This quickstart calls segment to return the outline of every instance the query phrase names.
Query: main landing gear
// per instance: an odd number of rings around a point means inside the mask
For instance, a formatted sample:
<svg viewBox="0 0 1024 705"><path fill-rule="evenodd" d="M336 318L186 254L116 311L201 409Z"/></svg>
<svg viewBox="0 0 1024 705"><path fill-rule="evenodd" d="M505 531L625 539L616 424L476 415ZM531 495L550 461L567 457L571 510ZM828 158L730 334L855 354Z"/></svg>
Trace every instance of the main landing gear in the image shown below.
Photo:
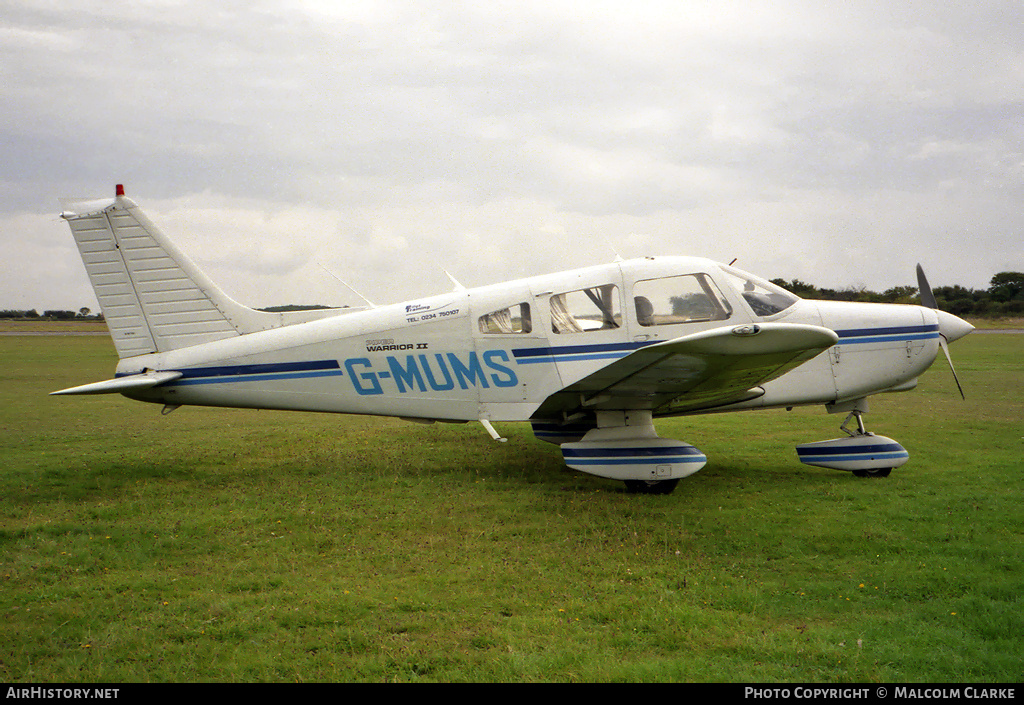
<svg viewBox="0 0 1024 705"><path fill-rule="evenodd" d="M696 447L679 441L657 437L650 410L598 411L596 415L597 427L588 431L580 441L560 444L566 465L573 469L603 477L625 481L627 492L649 494L668 494L675 488L681 478L696 472L705 465L707 458Z"/></svg>
<svg viewBox="0 0 1024 705"><path fill-rule="evenodd" d="M679 478L657 481L645 480L625 480L626 492L633 494L670 494L675 488L679 482Z"/></svg>

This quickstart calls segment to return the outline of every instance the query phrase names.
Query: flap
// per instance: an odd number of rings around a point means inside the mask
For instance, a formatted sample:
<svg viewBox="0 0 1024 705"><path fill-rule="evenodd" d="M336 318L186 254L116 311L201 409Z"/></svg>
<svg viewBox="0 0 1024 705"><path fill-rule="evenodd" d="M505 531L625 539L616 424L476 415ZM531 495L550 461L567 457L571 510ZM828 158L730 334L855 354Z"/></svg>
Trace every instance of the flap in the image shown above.
<svg viewBox="0 0 1024 705"><path fill-rule="evenodd" d="M550 396L538 409L532 418L557 418L584 410L649 409L659 415L719 406L757 397L764 393L759 386L786 373L835 344L839 340L833 331L819 326L779 323L764 323L755 325L728 326L650 345L633 352Z"/></svg>

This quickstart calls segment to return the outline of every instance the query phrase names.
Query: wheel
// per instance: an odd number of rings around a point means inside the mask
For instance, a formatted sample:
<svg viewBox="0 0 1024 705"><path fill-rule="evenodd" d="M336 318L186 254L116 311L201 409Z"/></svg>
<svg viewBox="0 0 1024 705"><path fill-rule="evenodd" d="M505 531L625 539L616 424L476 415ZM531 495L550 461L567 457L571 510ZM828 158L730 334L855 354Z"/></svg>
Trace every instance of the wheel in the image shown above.
<svg viewBox="0 0 1024 705"><path fill-rule="evenodd" d="M877 468L879 469L863 470L857 470L853 471L853 474L858 477L872 478L875 477L887 477L890 475L892 468Z"/></svg>
<svg viewBox="0 0 1024 705"><path fill-rule="evenodd" d="M669 494L674 490L679 481L679 478L675 479L655 481L641 480L625 480L626 490L628 493L641 494Z"/></svg>

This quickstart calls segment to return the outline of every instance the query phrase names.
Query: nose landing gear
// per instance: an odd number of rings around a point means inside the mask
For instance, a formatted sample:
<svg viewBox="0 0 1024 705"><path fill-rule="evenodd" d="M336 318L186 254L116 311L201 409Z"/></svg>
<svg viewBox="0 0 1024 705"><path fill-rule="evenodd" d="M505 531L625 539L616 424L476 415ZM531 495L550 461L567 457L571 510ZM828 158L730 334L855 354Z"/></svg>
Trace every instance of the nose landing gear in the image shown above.
<svg viewBox="0 0 1024 705"><path fill-rule="evenodd" d="M880 436L866 430L863 422L861 410L856 409L850 412L840 427L847 437L812 443L797 446L798 458L804 463L809 465L853 472L857 477L887 477L893 469L906 463L910 455L899 443L885 436ZM849 427L852 421L856 421L856 429L852 431Z"/></svg>

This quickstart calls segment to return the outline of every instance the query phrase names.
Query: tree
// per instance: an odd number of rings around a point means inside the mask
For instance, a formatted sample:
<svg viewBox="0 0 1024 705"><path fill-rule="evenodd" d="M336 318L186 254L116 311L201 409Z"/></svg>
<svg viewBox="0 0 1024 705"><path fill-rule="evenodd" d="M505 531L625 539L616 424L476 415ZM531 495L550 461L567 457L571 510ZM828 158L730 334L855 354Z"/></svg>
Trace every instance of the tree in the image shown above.
<svg viewBox="0 0 1024 705"><path fill-rule="evenodd" d="M889 289L884 292L881 297L884 302L901 303L911 303L911 298L917 294L917 288L912 286L897 286Z"/></svg>
<svg viewBox="0 0 1024 705"><path fill-rule="evenodd" d="M1008 302L1018 300L1024 300L1024 273L1018 272L1002 272L993 276L990 282L989 294L992 299L999 302Z"/></svg>
<svg viewBox="0 0 1024 705"><path fill-rule="evenodd" d="M788 282L780 278L771 280L771 283L781 287L802 298L813 299L818 299L822 298L821 294L815 286L797 279Z"/></svg>
<svg viewBox="0 0 1024 705"><path fill-rule="evenodd" d="M75 318L75 312L67 310L46 310L42 313L43 317L52 320L69 320Z"/></svg>
<svg viewBox="0 0 1024 705"><path fill-rule="evenodd" d="M978 291L966 288L960 285L938 286L932 290L940 309L960 316L976 313L979 302L988 299L988 294L984 291Z"/></svg>

